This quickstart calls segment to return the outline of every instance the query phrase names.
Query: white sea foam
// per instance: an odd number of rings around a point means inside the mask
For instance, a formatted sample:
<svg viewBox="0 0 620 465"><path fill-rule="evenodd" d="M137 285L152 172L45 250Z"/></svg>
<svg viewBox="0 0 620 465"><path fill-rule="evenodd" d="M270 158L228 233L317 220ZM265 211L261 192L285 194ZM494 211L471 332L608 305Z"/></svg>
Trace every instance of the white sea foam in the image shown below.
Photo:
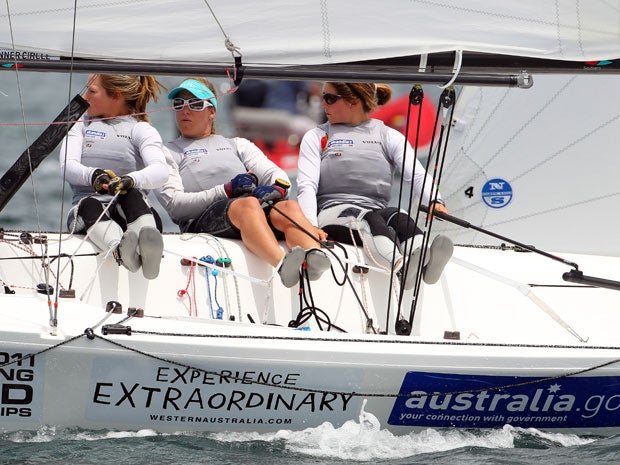
<svg viewBox="0 0 620 465"><path fill-rule="evenodd" d="M147 429L136 431L112 431L106 430L100 431L59 429L53 426L44 426L35 431L19 431L8 433L2 435L3 439L9 440L15 442L28 442L32 443L41 442L50 442L56 440L97 441L100 440L139 437L137 438L156 436L160 434L153 430Z"/></svg>
<svg viewBox="0 0 620 465"><path fill-rule="evenodd" d="M113 439L129 438L136 437L144 437L157 436L158 434L156 431L148 429L145 429L137 431L110 431L92 434L94 433L83 432L76 435L76 439L83 440L90 440Z"/></svg>
<svg viewBox="0 0 620 465"><path fill-rule="evenodd" d="M479 430L445 429L426 429L399 436L381 428L378 418L362 409L358 421L349 420L338 428L327 422L316 427L298 431L281 430L276 433L218 433L210 436L214 439L225 443L246 442L264 442L269 443L282 442L286 450L313 457L370 462L380 460L397 459L470 447L477 447L491 449L514 449L516 439L525 435L541 439L557 447L568 447L587 444L596 440L592 438L583 438L572 434L558 433L546 433L532 428L528 429L518 428L507 425L501 429Z"/></svg>
<svg viewBox="0 0 620 465"><path fill-rule="evenodd" d="M585 438L574 434L560 433L550 433L541 431L534 428L514 428L508 425L504 427L504 429L512 432L512 434L521 433L528 434L532 436L540 438L563 447L569 447L582 445L594 442L596 438Z"/></svg>
<svg viewBox="0 0 620 465"><path fill-rule="evenodd" d="M214 439L225 443L244 442L265 442L269 443L284 442L284 448L292 452L314 457L344 460L371 461L405 458L418 455L452 450L469 447L477 447L493 449L513 449L515 438L525 434L543 438L560 447L567 447L589 443L594 440L573 435L556 433L544 433L534 429L526 430L509 426L499 429L486 430L434 429L430 428L400 436L381 428L378 419L372 414L362 411L358 421L349 421L337 428L328 423L300 431L282 430L276 433L261 434L257 433L218 433L210 436Z"/></svg>

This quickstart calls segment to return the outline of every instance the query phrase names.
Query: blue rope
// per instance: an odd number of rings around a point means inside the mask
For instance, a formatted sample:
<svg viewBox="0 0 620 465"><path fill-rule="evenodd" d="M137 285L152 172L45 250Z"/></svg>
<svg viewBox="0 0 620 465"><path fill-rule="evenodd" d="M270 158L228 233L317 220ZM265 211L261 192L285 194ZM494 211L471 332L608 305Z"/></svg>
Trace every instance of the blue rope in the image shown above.
<svg viewBox="0 0 620 465"><path fill-rule="evenodd" d="M218 272L216 269L212 269L208 266L206 266L205 276L207 285L208 299L209 306L212 319L223 319L223 309L219 303L217 297L217 278ZM205 263L214 264L215 260L212 256L208 255L204 256L199 259ZM214 296L213 301L211 296L210 277L211 273L214 277ZM217 306L217 309L214 308L213 304L214 299Z"/></svg>

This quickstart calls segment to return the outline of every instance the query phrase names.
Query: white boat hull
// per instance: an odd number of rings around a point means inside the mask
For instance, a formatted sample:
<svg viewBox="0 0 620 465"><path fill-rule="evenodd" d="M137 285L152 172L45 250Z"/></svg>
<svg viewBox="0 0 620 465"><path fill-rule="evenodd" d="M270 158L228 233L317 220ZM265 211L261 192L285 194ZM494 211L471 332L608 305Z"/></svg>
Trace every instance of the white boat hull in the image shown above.
<svg viewBox="0 0 620 465"><path fill-rule="evenodd" d="M385 325L389 275L373 270L362 276L351 273L351 281L379 333L387 327L390 334L377 334L366 329L366 319L349 288L337 286L329 274L311 285L314 306L324 311L343 332L322 330L312 317L298 329L287 327L299 309L297 289L285 289L277 278L268 284L249 280L246 276L268 281L272 271L234 241L219 242L200 236L167 235L161 275L149 283L138 274L128 274L109 258L85 256L94 250L79 237L63 241L62 250L71 254L76 248L74 282L75 298L58 298L58 326L50 328L48 298L32 289L42 275L40 260L7 260L12 256L29 256L12 242L2 243L1 278L16 294L0 294L0 414L2 430L35 429L42 425L90 428L137 429L149 428L161 431L256 431L299 430L329 422L336 426L359 416L361 409L375 416L382 426L398 434L425 427L491 428L506 425L599 434L617 433L620 429L620 352L616 330L620 321L617 291L587 288L533 288L520 282L556 284L564 268L535 255L495 250L457 248L438 285L424 287L410 336L394 335L395 309ZM224 246L237 275L220 272L217 302L223 307L222 319L212 318L207 293L214 294L215 281L209 268L210 284L206 284L205 267L195 268L193 286L188 287L190 267L181 265L180 257L216 256ZM592 262L603 275L617 265L617 259L599 257ZM66 285L71 267L53 261L50 268ZM123 307L122 315L105 311L107 301L118 301ZM144 309L144 317L127 317L127 307ZM188 309L188 293L196 294L196 308ZM410 299L407 295L404 308L408 314ZM54 256L53 238L47 252ZM350 260L356 250L349 248Z"/></svg>

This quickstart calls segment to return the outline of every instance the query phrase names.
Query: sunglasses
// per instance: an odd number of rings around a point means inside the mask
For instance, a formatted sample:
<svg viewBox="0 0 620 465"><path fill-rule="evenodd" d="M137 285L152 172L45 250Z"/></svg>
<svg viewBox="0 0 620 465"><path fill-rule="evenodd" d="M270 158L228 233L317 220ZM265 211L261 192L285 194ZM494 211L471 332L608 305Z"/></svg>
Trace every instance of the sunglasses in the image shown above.
<svg viewBox="0 0 620 465"><path fill-rule="evenodd" d="M190 110L197 111L203 111L205 108L214 106L206 100L195 98L186 99L178 98L174 98L172 101L172 105L175 111L180 112L186 104Z"/></svg>
<svg viewBox="0 0 620 465"><path fill-rule="evenodd" d="M328 105L331 105L343 98L343 96L335 94L328 93L324 93L322 96L323 101Z"/></svg>

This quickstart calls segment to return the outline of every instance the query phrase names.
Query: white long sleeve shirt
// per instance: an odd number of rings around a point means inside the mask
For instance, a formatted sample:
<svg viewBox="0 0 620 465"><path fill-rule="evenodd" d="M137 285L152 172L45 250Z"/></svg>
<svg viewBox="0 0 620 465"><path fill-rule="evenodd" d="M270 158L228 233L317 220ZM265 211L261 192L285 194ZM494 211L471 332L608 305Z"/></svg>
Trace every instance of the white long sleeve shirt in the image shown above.
<svg viewBox="0 0 620 465"><path fill-rule="evenodd" d="M212 135L199 139L191 139L180 137L166 144L168 151L166 157L169 173L168 181L160 188L155 191L155 195L173 220L178 223L199 217L213 202L227 198L224 185L237 175L250 171L258 177L259 185L271 185L278 178L288 181L286 173L264 155L256 145L244 138L228 138L218 135Z"/></svg>
<svg viewBox="0 0 620 465"><path fill-rule="evenodd" d="M61 173L66 171L66 178L73 190L73 204L77 203L83 196L95 194L91 184L93 172L98 168L111 170L118 176L130 175L134 180L135 187L142 190L154 189L163 185L167 178L168 174L161 136L155 128L146 122L138 122L135 118L127 116L102 121L78 122L70 130L61 147L60 154ZM97 198L103 201L109 200L113 196L97 194Z"/></svg>
<svg viewBox="0 0 620 465"><path fill-rule="evenodd" d="M311 223L317 226L317 214L321 209L338 204L352 204L371 209L385 208L389 204L394 173L401 170L405 145L407 144L407 163L404 167L403 178L406 183L413 183L414 192L420 196L424 184L423 200L429 204L433 184L420 162L413 158L414 151L402 133L384 125L380 120L371 119L358 125L326 123L306 133L301 144L298 165L298 201L302 210Z"/></svg>

